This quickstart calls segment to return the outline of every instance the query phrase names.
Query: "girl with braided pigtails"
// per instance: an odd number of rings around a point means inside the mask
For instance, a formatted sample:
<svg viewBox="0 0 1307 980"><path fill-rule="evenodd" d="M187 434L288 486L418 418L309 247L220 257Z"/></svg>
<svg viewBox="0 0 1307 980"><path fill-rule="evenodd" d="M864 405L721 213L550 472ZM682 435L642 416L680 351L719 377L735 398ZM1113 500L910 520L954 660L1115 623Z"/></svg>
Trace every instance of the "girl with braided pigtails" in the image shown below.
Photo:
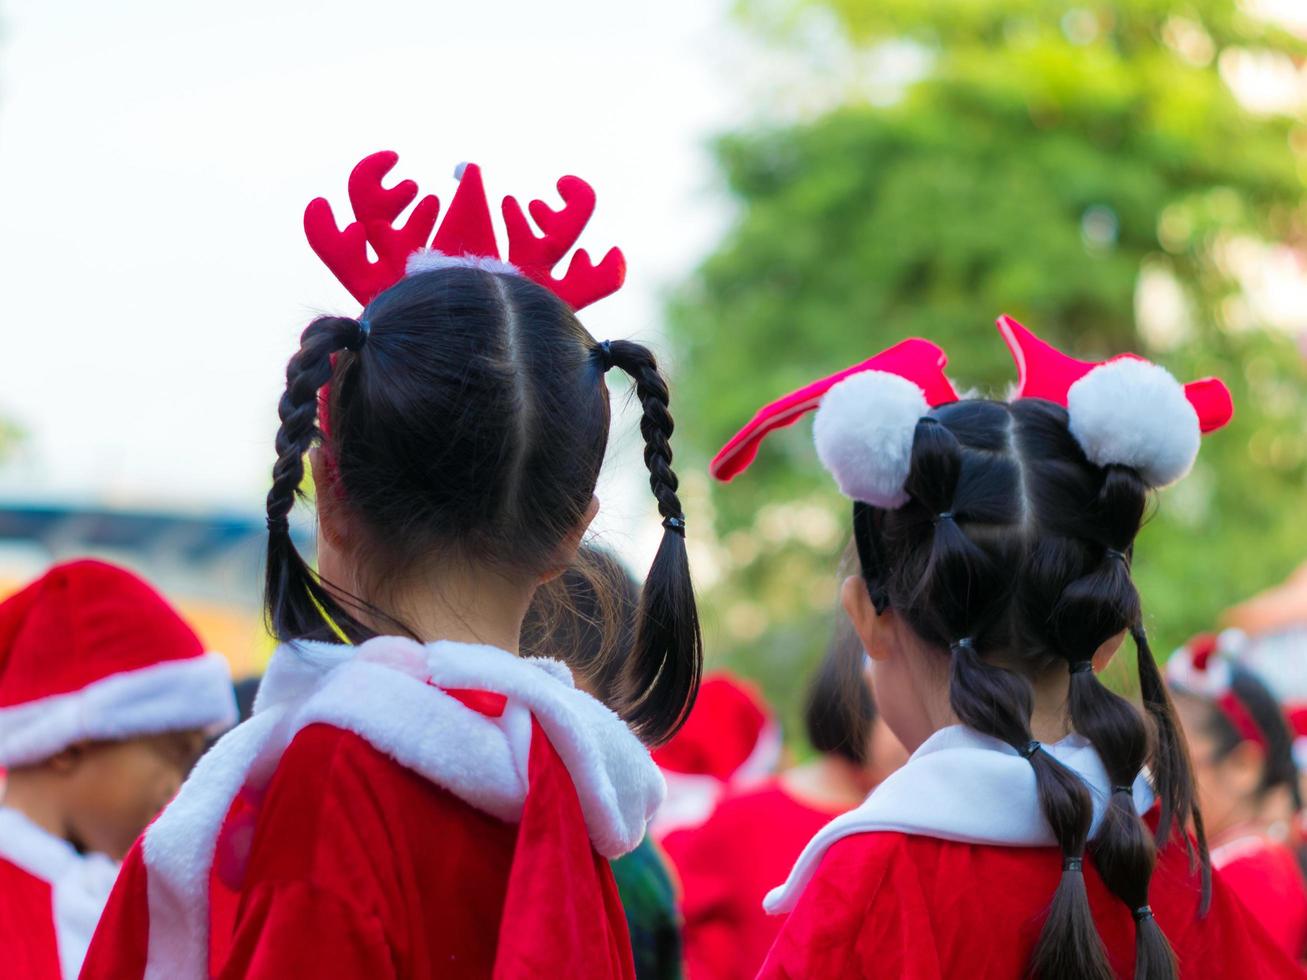
<svg viewBox="0 0 1307 980"><path fill-rule="evenodd" d="M348 184L356 220L341 231L321 198L309 205L304 222L311 245L363 305L360 317L323 316L308 326L288 367L269 498L266 615L281 645L272 657L251 718L212 748L176 799L130 853L83 972L91 978L484 977L633 977L627 928L608 861L638 846L664 789L645 746L671 736L692 705L700 672L701 646L670 444L669 390L650 351L631 341L595 342L574 312L620 287L625 263L616 248L595 265L581 249L560 279L551 271L576 241L594 208L594 191L574 176L560 180L561 210L533 201L534 231L514 198L503 202L510 250L501 260L478 168L468 164L438 230L436 198L424 197L396 224L418 193L412 181L382 186L396 155L380 152L357 165ZM605 374L614 367L630 376L643 409L645 459L665 531L635 611L634 637L611 710L579 688L561 660L518 655L523 621L539 587L570 567L598 505L594 492L611 424ZM299 554L288 520L304 477L312 465L319 532L317 572Z"/></svg>
<svg viewBox="0 0 1307 980"><path fill-rule="evenodd" d="M884 718L913 756L859 807L818 832L766 905L789 916L761 972L764 977L1021 978L1080 980L1298 976L1298 969L1210 874L1185 743L1147 639L1130 565L1148 494L1183 477L1195 460L1201 433L1221 427L1232 413L1228 390L1215 379L1182 386L1161 368L1129 355L1098 365L1071 360L1005 317L998 325L1018 362L1019 385L1011 401L959 397L945 373L941 349L914 339L765 407L717 456L712 472L727 481L747 467L766 434L815 408L818 457L853 503L853 531L861 572L843 583L842 602L873 663L873 683ZM1136 644L1142 710L1104 686L1097 677L1130 634Z"/></svg>

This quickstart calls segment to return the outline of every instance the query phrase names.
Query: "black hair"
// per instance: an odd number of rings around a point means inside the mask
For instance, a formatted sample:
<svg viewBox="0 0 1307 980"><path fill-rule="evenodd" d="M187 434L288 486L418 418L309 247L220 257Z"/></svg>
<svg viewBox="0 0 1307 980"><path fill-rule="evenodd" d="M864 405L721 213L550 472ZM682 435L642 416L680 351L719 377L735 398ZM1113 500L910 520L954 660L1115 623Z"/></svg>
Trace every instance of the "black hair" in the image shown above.
<svg viewBox="0 0 1307 980"><path fill-rule="evenodd" d="M1091 849L1095 864L1108 889L1137 914L1135 978L1173 978L1177 970L1169 944L1146 906L1157 848L1127 789L1147 763L1162 807L1156 840L1183 839L1203 868L1205 902L1210 874L1185 743L1142 625L1140 600L1129 572L1133 543L1142 521L1149 490L1135 470L1092 465L1068 429L1066 409L1040 399L1022 399L1011 403L974 399L939 407L916 426L903 508L886 510L855 503L853 528L864 579L877 609L892 608L927 644L950 653L950 705L963 724L1004 741L1028 759L1035 772L1041 808L1064 855L1064 869L1030 963L1032 976L1062 980L1108 980L1113 974L1091 914L1081 867L1092 819L1091 799L1083 780L1034 742L1030 727L1034 680L1053 670L1070 671L1068 703L1071 726L1094 745L1115 787ZM1098 681L1089 664L1098 648L1127 630L1135 637L1144 714ZM1198 843L1192 847L1183 828L1193 819Z"/></svg>
<svg viewBox="0 0 1307 980"><path fill-rule="evenodd" d="M620 714L624 709L623 695L628 686L623 680L634 646L640 587L632 575L611 552L587 543L580 548L577 563L557 579L538 590L523 624L521 648L524 655L550 657L564 661L577 677L581 685L593 693L596 698Z"/></svg>
<svg viewBox="0 0 1307 980"><path fill-rule="evenodd" d="M1264 759L1258 785L1254 791L1255 800L1260 801L1277 788L1287 788L1296 811L1303 808L1297 767L1293 754L1294 736L1277 700L1262 680L1243 666L1230 664L1230 690L1264 739ZM1246 736L1220 706L1210 699L1190 695L1205 707L1202 724L1205 734L1214 742L1213 761L1224 759L1246 740Z"/></svg>
<svg viewBox="0 0 1307 980"><path fill-rule="evenodd" d="M561 544L579 528L593 495L608 438L610 411L604 373L615 365L631 377L643 409L641 423L651 487L664 520L664 535L641 595L626 716L639 735L654 743L670 736L684 720L697 690L703 648L684 541L684 522L672 460L668 388L649 349L628 340L599 345L557 295L524 277L457 266L408 276L375 297L359 319L325 316L309 324L288 367L267 509L269 533L265 602L270 629L279 640L332 637L327 617L354 643L374 635L369 622L412 636L411 630L376 600L384 577L418 570L436 560L490 563L509 570L542 573L558 561ZM298 552L288 531L288 515L304 480L304 455L320 445L330 485L315 488L343 509L369 553L363 571L374 570L370 603L318 578ZM324 420L319 419L319 392L329 384Z"/></svg>
<svg viewBox="0 0 1307 980"><path fill-rule="evenodd" d="M876 718L875 703L865 677L865 653L848 617L840 616L825 653L810 681L804 705L804 723L809 742L819 753L838 756L858 766L866 765L870 737Z"/></svg>

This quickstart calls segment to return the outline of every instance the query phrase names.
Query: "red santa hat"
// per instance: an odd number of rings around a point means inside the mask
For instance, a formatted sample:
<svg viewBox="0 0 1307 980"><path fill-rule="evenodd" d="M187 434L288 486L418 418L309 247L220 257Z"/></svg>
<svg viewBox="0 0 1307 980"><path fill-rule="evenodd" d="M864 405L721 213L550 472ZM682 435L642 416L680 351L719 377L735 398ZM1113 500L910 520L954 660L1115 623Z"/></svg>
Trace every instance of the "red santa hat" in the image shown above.
<svg viewBox="0 0 1307 980"><path fill-rule="evenodd" d="M678 829L696 826L708 817L729 785L759 780L773 772L779 763L782 746L781 731L760 691L752 683L723 671L704 677L693 709L684 725L671 740L651 753L663 773L667 784L667 798L653 821L652 831L658 839Z"/></svg>
<svg viewBox="0 0 1307 980"><path fill-rule="evenodd" d="M12 767L41 761L80 741L117 740L175 730L201 729L213 734L235 723L237 715L229 668L222 656L206 652L197 635L159 593L140 578L120 568L99 561L83 560L59 565L0 605L0 766Z"/></svg>

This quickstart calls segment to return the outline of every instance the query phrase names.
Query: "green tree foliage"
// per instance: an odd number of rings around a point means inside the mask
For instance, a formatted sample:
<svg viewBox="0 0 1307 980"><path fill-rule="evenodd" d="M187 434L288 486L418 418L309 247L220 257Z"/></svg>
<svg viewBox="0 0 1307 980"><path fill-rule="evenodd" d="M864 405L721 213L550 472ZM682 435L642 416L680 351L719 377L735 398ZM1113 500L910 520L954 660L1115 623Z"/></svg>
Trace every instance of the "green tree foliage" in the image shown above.
<svg viewBox="0 0 1307 980"><path fill-rule="evenodd" d="M1260 322L1240 293L1235 256L1258 244L1300 239L1307 133L1286 115L1252 113L1235 98L1219 67L1245 51L1301 60L1305 46L1283 30L1242 13L1234 0L1121 0L1069 4L1044 0L802 0L787 4L744 3L740 14L753 28L793 50L815 17L855 56L906 45L928 67L896 100L872 102L854 77L833 108L797 121L770 119L717 141L717 160L739 214L723 240L673 300L671 322L682 356L677 415L693 448L706 458L766 401L914 334L944 345L957 383L1001 394L1015 377L992 323L998 312L1009 312L1055 343L1088 358L1130 349L1157 359L1186 379L1216 373L1228 379L1238 408L1235 424L1207 440L1196 474L1165 495L1139 544L1137 574L1157 646L1164 650L1211 624L1226 605L1282 577L1307 555L1307 522L1302 519L1307 413L1302 358L1292 339ZM772 694L792 707L796 678L825 642L835 598L836 562L846 539L847 509L817 465L806 421L768 443L751 472L711 494L721 571L705 598L715 655L761 677ZM1136 319L1141 275L1169 287L1174 309L1149 330Z"/></svg>

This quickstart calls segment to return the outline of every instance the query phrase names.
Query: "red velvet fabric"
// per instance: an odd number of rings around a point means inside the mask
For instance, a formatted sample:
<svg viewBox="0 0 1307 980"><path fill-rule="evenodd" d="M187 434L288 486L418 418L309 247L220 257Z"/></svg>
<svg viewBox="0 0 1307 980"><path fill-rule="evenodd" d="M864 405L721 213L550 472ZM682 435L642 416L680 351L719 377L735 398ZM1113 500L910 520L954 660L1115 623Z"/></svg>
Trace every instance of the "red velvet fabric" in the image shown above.
<svg viewBox="0 0 1307 980"><path fill-rule="evenodd" d="M1217 874L1287 954L1301 961L1307 952L1307 887L1296 856L1291 848L1280 842L1262 838L1260 846L1243 850L1239 856L1220 867Z"/></svg>
<svg viewBox="0 0 1307 980"><path fill-rule="evenodd" d="M33 980L61 980L57 940L53 918L52 891L50 884L0 857L0 976Z"/></svg>
<svg viewBox="0 0 1307 980"><path fill-rule="evenodd" d="M748 980L756 975L785 918L766 914L761 904L766 893L785 879L805 844L838 813L806 805L785 791L776 779L760 786L727 796L703 825L670 833L662 843L681 880L683 892L684 944L688 980Z"/></svg>
<svg viewBox="0 0 1307 980"><path fill-rule="evenodd" d="M216 858L211 891L211 965L219 980L282 978L294 976L445 978L555 976L631 979L633 972L625 921L608 865L593 851L569 774L541 728L533 722L527 801L520 825L507 824L484 814L384 755L356 734L326 725L310 725L292 739L261 801L238 798L229 814ZM135 951L146 909L142 896L123 884L144 871L137 852L132 852L82 974L92 980L141 976ZM247 861L228 862L223 849L240 847L248 808L256 809ZM225 880L221 869L230 862L245 868L241 881Z"/></svg>
<svg viewBox="0 0 1307 980"><path fill-rule="evenodd" d="M893 977L903 980L1009 980L1023 976L1061 870L1061 854L1053 849L979 846L890 832L873 832L846 837L833 846L787 920L759 976L765 978ZM1152 881L1150 903L1177 956L1182 980L1228 980L1235 977L1284 978L1303 975L1219 879L1214 881L1212 907L1205 918L1198 917L1199 880L1181 846L1173 844L1163 850ZM1133 977L1134 926L1130 912L1107 891L1089 860L1084 871L1094 917L1118 977Z"/></svg>

